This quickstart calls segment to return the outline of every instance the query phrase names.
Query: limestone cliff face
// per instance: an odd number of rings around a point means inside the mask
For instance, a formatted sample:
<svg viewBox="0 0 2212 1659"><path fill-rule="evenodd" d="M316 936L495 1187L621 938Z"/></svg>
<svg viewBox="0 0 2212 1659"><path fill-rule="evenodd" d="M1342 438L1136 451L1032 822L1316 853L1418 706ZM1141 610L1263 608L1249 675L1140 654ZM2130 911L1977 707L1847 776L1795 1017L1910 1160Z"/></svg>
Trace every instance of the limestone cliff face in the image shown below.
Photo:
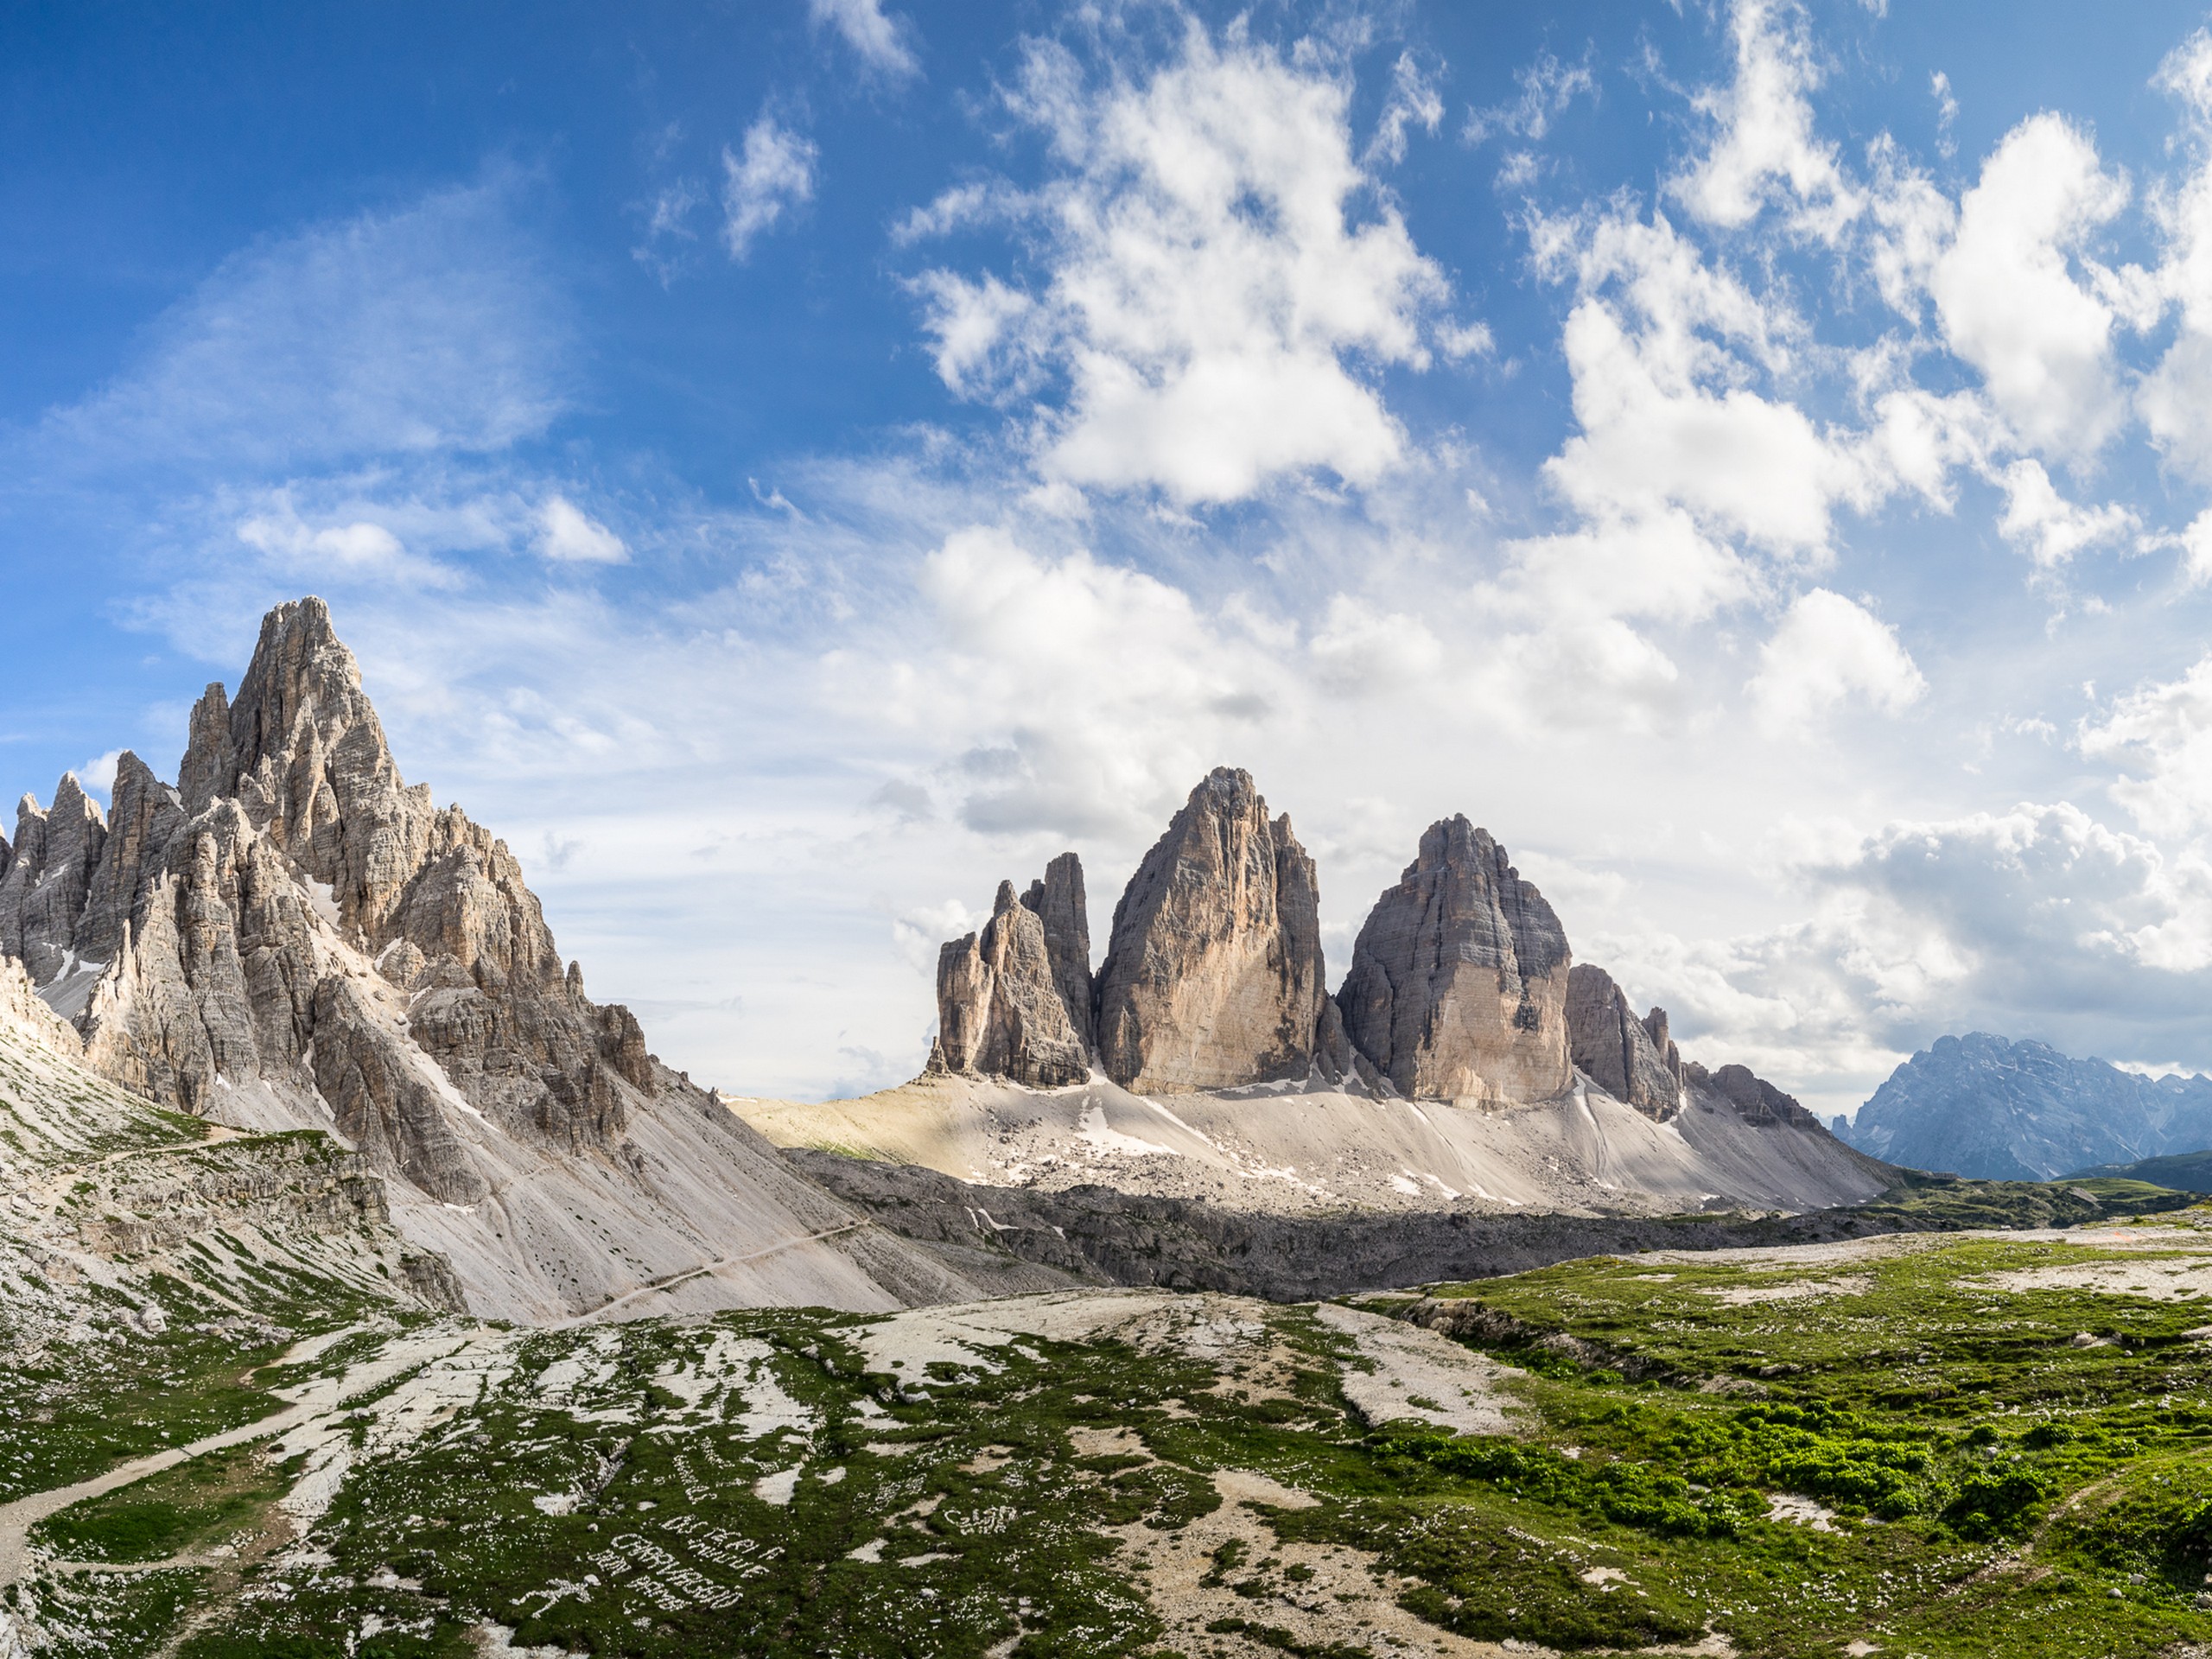
<svg viewBox="0 0 2212 1659"><path fill-rule="evenodd" d="M1356 940L1351 969L1338 997L1351 1046L1410 1097L1508 1103L1547 1098L1567 1088L1572 1079L1566 1013L1570 954L1559 919L1536 887L1522 879L1489 833L1459 815L1430 826L1398 885L1382 893Z"/></svg>
<svg viewBox="0 0 2212 1659"><path fill-rule="evenodd" d="M1306 1077L1318 1064L1327 1072L1340 1072L1347 1059L1334 1005L1326 991L1313 861L1294 837L1287 814L1272 820L1248 772L1219 767L1198 785L1135 874L1116 909L1107 957L1096 979L1097 1041L1103 1066L1116 1083L1138 1093L1176 1093Z"/></svg>
<svg viewBox="0 0 2212 1659"><path fill-rule="evenodd" d="M1046 919L1028 902L1017 899L1011 882L1001 882L991 920L980 931L943 944L938 969L939 1036L931 1060L932 1071L1003 1077L1037 1088L1084 1081L1090 1075L1087 1007L1084 1024L1078 1027L1065 1001L1067 964L1056 957ZM1053 862L1064 888L1072 868L1072 926L1084 927L1080 866L1071 853ZM1088 983L1086 928L1081 974ZM1040 896L1048 883L1039 882L1030 891ZM1059 893L1065 920L1066 894ZM1064 934L1064 950L1074 944Z"/></svg>
<svg viewBox="0 0 2212 1659"><path fill-rule="evenodd" d="M1669 1034L1666 1012L1656 1007L1639 1020L1624 995L1605 970L1591 964L1575 964L1569 973L1567 1014L1573 1063L1611 1095L1662 1122L1678 1114L1683 1100L1682 1061Z"/></svg>

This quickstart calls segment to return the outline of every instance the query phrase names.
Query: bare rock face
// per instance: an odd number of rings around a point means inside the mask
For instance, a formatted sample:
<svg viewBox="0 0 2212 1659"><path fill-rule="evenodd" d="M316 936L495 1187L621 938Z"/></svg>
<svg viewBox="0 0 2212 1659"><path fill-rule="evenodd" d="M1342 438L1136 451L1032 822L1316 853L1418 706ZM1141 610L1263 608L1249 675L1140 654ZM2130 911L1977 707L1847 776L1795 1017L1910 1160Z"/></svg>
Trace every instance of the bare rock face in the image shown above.
<svg viewBox="0 0 2212 1659"><path fill-rule="evenodd" d="M938 974L939 1033L931 1070L1003 1077L1033 1087L1055 1087L1089 1077L1089 1044L1068 1014L1043 917L1017 899L1011 882L1001 882L992 918L982 931L946 943L941 947ZM1080 867L1077 867L1076 914L1080 918Z"/></svg>
<svg viewBox="0 0 2212 1659"><path fill-rule="evenodd" d="M106 836L106 823L97 804L86 797L73 773L64 773L50 810L41 810L34 797L26 794L19 804L14 857L0 883L0 951L22 960L35 982L41 986L75 966L77 926Z"/></svg>
<svg viewBox="0 0 2212 1659"><path fill-rule="evenodd" d="M1021 899L1024 906L1038 915L1043 924L1046 950L1064 1007L1087 1053L1095 1043L1095 986L1090 966L1090 946L1084 876L1079 856L1071 850L1052 860L1043 878L1033 882Z"/></svg>
<svg viewBox="0 0 2212 1659"><path fill-rule="evenodd" d="M1327 1073L1341 1073L1347 1058L1333 1004L1326 993L1313 861L1294 837L1287 814L1272 821L1249 772L1218 767L1199 784L1141 863L1116 908L1108 955L1097 978L1097 1043L1103 1067L1117 1084L1138 1093L1176 1093L1306 1077L1318 1065Z"/></svg>
<svg viewBox="0 0 2212 1659"><path fill-rule="evenodd" d="M1683 1100L1682 1061L1669 1034L1666 1011L1655 1007L1641 1020L1635 1015L1625 995L1605 969L1586 963L1573 965L1569 973L1567 1012L1572 1062L1607 1092L1656 1121L1664 1122L1679 1113Z"/></svg>
<svg viewBox="0 0 2212 1659"><path fill-rule="evenodd" d="M1522 880L1488 832L1459 815L1430 826L1399 883L1382 894L1356 940L1351 969L1338 997L1351 1045L1408 1097L1507 1103L1548 1098L1567 1088L1573 1079L1566 1012L1570 954L1560 921L1535 886Z"/></svg>
<svg viewBox="0 0 2212 1659"><path fill-rule="evenodd" d="M1683 1071L1685 1083L1692 1089L1732 1108L1744 1121L1758 1126L1823 1129L1817 1116L1789 1095L1739 1065L1726 1065L1710 1072L1695 1062L1685 1062Z"/></svg>

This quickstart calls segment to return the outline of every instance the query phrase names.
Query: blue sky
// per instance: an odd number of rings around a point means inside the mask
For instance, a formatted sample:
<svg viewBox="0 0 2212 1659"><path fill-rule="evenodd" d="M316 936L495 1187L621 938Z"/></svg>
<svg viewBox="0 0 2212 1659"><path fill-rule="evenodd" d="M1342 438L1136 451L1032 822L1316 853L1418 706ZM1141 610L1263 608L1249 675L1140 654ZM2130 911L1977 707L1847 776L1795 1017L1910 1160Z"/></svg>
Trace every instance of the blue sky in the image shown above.
<svg viewBox="0 0 2212 1659"><path fill-rule="evenodd" d="M1493 830L1556 902L1576 950L1672 1014L1691 1055L1745 1060L1825 1110L1853 1106L1897 1059L1945 1031L1981 1027L2146 1066L2212 1065L2212 52L2201 8L1872 6L912 5L893 0L763 0L737 6L15 9L0 17L0 783L47 798L65 767L97 784L121 746L171 772L200 684L238 677L268 603L319 591L360 658L404 771L510 838L596 995L632 1000L664 1055L735 1091L821 1096L898 1080L927 1052L935 944L1068 845L1085 855L1098 932L1142 849L1206 766L1246 765L1319 859L1331 969L1432 817L1462 810Z"/></svg>

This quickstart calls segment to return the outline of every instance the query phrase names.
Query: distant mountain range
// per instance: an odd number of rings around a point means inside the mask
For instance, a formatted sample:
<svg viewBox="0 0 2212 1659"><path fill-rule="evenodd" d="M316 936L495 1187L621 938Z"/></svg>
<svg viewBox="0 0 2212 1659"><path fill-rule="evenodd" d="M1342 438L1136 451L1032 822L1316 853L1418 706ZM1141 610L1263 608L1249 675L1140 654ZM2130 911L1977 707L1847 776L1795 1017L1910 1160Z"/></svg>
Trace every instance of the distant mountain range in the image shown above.
<svg viewBox="0 0 2212 1659"><path fill-rule="evenodd" d="M1838 1116L1832 1126L1838 1136L1861 1151L1897 1165L1986 1179L2044 1180L2094 1166L2123 1165L2212 1147L2212 1078L2171 1074L2152 1079L2098 1059L2070 1058L2040 1042L1974 1033L1944 1037L1898 1067L1850 1122Z"/></svg>

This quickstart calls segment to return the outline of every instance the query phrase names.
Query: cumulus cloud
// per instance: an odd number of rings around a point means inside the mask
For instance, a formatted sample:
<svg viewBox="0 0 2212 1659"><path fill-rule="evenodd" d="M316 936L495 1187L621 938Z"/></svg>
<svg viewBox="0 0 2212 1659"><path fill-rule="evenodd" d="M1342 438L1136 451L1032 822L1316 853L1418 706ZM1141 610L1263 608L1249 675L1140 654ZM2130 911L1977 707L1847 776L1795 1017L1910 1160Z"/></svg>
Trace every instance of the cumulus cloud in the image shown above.
<svg viewBox="0 0 2212 1659"><path fill-rule="evenodd" d="M1809 95L1822 79L1803 13L1789 0L1736 0L1729 17L1736 72L1731 83L1700 92L1694 104L1718 128L1707 155L1673 181L1673 191L1700 220L1732 230L1747 225L1786 188L1791 227L1832 244L1865 209L1865 198L1846 178L1834 145L1816 137Z"/></svg>
<svg viewBox="0 0 2212 1659"><path fill-rule="evenodd" d="M2206 655L2175 681L2151 683L2117 700L2102 717L2085 720L2077 733L2077 747L2087 758L2112 760L2133 770L2109 785L2112 796L2147 832L2190 837L2212 829L2212 655Z"/></svg>
<svg viewBox="0 0 2212 1659"><path fill-rule="evenodd" d="M724 241L732 259L744 260L757 238L776 226L787 211L813 199L818 149L809 140L781 126L771 113L764 111L745 132L741 154L723 149Z"/></svg>
<svg viewBox="0 0 2212 1659"><path fill-rule="evenodd" d="M2178 304L2181 323L2176 337L2139 389L2137 405L2155 443L2181 470L2200 481L2212 481L2212 35L2200 28L2164 60L2153 82L2183 105L2194 168L2172 192L2158 196L2153 206L2165 247L2157 278L2164 296Z"/></svg>
<svg viewBox="0 0 2212 1659"><path fill-rule="evenodd" d="M1352 484L1371 484L1403 459L1406 437L1362 365L1426 365L1448 291L1440 269L1417 250L1402 217L1357 161L1344 80L1234 31L1218 41L1193 22L1173 57L1144 77L1090 85L1063 48L1033 45L1009 109L1050 138L1056 174L1024 200L1042 268L1033 285L937 269L918 279L941 378L963 397L1026 393L1048 378L1065 385L1065 401L1039 409L1033 443L1046 480L1083 489L1157 491L1184 507L1246 499L1280 477L1325 470ZM1452 345L1478 348L1484 337L1452 331ZM1416 96L1404 118L1426 120Z"/></svg>
<svg viewBox="0 0 2212 1659"><path fill-rule="evenodd" d="M448 588L459 584L461 574L435 560L413 554L385 524L367 520L311 525L292 505L289 493L280 492L271 501L270 509L238 522L234 529L237 541L262 554L271 569L311 581L371 581L398 583L417 588Z"/></svg>
<svg viewBox="0 0 2212 1659"><path fill-rule="evenodd" d="M2062 498L2041 463L2031 459L2012 462L1999 476L2008 503L1997 527L2006 540L2028 555L2039 570L2048 571L2063 564L2083 550L2119 541L2140 527L2134 511L2117 503L2088 509Z"/></svg>
<svg viewBox="0 0 2212 1659"><path fill-rule="evenodd" d="M2029 446L2047 454L2072 458L2094 454L2114 435L2126 411L2113 353L2114 309L2092 283L2075 276L2088 237L2120 213L2130 194L2125 179L2105 170L2089 138L2062 116L2044 112L2024 121L2005 137L1961 202L1955 237L1934 263L1929 282L1946 340L1953 352L1980 372L1993 403Z"/></svg>
<svg viewBox="0 0 2212 1659"><path fill-rule="evenodd" d="M1924 695L1927 683L1894 631L1853 600L1817 587L1798 597L1761 651L1759 671L1746 689L1762 727L1777 734L1795 730L1855 696L1885 715L1899 715Z"/></svg>
<svg viewBox="0 0 2212 1659"><path fill-rule="evenodd" d="M610 563L626 562L630 553L620 537L561 495L551 496L538 511L537 547L541 556L551 561L568 563Z"/></svg>

